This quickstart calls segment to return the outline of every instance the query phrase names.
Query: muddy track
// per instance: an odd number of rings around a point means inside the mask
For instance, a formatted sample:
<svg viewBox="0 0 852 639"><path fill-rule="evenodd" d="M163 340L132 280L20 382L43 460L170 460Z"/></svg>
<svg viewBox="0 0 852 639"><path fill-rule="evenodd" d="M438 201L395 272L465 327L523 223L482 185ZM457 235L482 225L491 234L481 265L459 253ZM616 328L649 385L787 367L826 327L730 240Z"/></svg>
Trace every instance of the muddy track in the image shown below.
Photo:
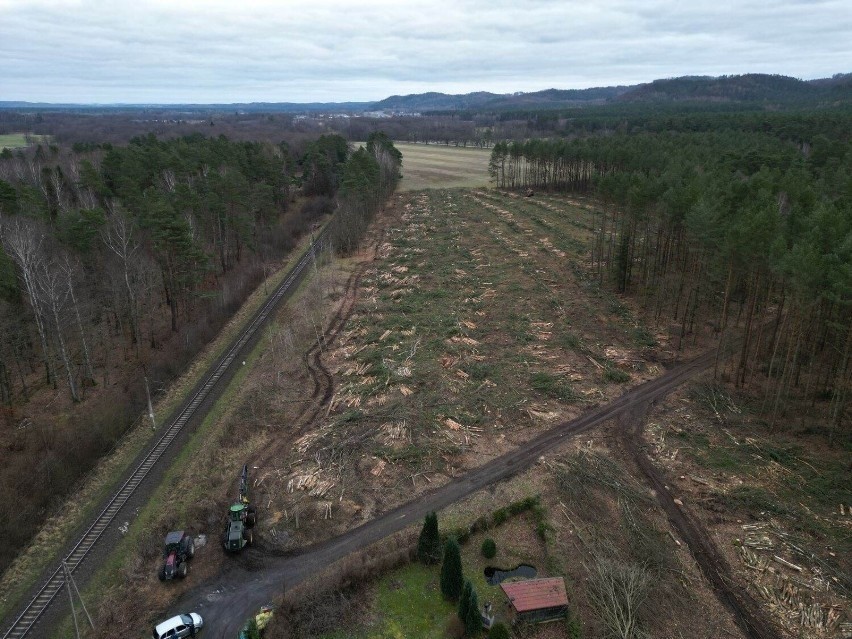
<svg viewBox="0 0 852 639"><path fill-rule="evenodd" d="M326 409L334 394L334 378L325 365L322 358L326 350L334 344L354 312L361 281L367 268L372 262L376 253L384 238L384 230L381 230L371 249L371 257L363 259L350 275L345 286L343 296L337 310L318 340L314 342L305 355L305 363L314 382L312 397L316 401L311 412L309 405L296 421L298 435L313 424L322 411ZM305 416L310 411L309 416Z"/></svg>
<svg viewBox="0 0 852 639"><path fill-rule="evenodd" d="M730 566L700 523L688 513L686 509L675 502L664 476L645 452L646 446L643 435L649 403L635 404L635 406L623 415L620 431L627 450L654 491L658 502L665 512L670 523L686 543L690 552L719 600L731 613L737 624L749 639L781 639L781 635L766 617L760 605L751 595L746 588L737 584Z"/></svg>
<svg viewBox="0 0 852 639"><path fill-rule="evenodd" d="M232 638L236 636L244 620L261 605L273 599L287 589L320 572L334 562L411 525L417 525L427 512L440 510L484 488L513 476L533 465L542 454L553 451L573 437L615 418L619 418L650 402L661 398L683 383L711 367L716 359L716 349L672 369L659 377L632 388L610 403L590 410L580 417L553 427L516 449L492 460L409 502L401 505L350 531L330 540L303 549L297 554L285 557L264 554L260 548L248 550L246 562L235 562L228 565L219 576L186 593L170 610L174 613L189 610L199 611L205 618L205 631L209 638ZM751 636L773 638L773 633Z"/></svg>
<svg viewBox="0 0 852 639"><path fill-rule="evenodd" d="M374 259L369 258L360 262L347 279L340 304L321 335L314 341L303 357L305 366L312 381L312 389L310 398L292 420L293 426L291 433L292 437L296 438L304 434L313 426L323 410L326 410L334 395L334 377L325 365L322 358L325 351L334 344L351 317L355 309L360 284L367 267ZM270 450L252 462L256 464L263 464L278 453ZM372 252L373 256L385 237L382 229L374 245Z"/></svg>

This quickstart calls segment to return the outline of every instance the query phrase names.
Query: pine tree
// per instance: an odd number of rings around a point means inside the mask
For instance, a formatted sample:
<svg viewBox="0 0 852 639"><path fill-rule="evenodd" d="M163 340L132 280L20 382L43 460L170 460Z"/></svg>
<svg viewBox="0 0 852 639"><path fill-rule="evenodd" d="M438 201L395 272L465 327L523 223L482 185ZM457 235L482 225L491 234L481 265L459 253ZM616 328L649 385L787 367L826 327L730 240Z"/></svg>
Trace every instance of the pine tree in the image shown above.
<svg viewBox="0 0 852 639"><path fill-rule="evenodd" d="M468 610L470 605L471 595L474 589L470 580L465 580L459 601L457 610L459 619L464 623L468 615Z"/></svg>
<svg viewBox="0 0 852 639"><path fill-rule="evenodd" d="M467 609L463 621L466 632L466 636L473 637L478 636L482 630L482 620L479 609L478 598L476 591L471 587Z"/></svg>
<svg viewBox="0 0 852 639"><path fill-rule="evenodd" d="M463 574L459 546L455 539L451 538L444 544L443 560L440 577L440 583L441 591L444 597L452 601L458 600L463 587Z"/></svg>
<svg viewBox="0 0 852 639"><path fill-rule="evenodd" d="M436 512L431 512L426 515L418 542L418 559L425 564L435 564L440 560L441 554L441 545L440 541L437 517Z"/></svg>

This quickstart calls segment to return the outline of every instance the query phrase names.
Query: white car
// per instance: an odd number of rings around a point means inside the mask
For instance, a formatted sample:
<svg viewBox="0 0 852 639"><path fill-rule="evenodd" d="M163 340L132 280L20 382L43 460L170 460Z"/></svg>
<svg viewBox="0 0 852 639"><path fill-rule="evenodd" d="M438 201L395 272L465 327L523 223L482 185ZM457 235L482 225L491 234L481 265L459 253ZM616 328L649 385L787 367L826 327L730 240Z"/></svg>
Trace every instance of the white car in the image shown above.
<svg viewBox="0 0 852 639"><path fill-rule="evenodd" d="M196 613L178 615L156 625L153 631L153 639L176 639L186 637L195 637L199 632L203 626L203 621L201 616Z"/></svg>

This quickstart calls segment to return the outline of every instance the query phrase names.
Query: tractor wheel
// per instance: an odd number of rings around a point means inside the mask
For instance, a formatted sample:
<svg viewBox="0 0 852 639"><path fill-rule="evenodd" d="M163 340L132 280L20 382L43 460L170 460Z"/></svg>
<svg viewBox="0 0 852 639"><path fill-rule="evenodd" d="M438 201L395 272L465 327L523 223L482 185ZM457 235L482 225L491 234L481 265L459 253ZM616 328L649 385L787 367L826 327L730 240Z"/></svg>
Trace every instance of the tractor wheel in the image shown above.
<svg viewBox="0 0 852 639"><path fill-rule="evenodd" d="M254 527L257 520L257 516L255 508L249 508L247 513L245 522L247 527Z"/></svg>
<svg viewBox="0 0 852 639"><path fill-rule="evenodd" d="M165 567L161 567L159 571L158 576L160 581L164 581L166 580Z"/></svg>
<svg viewBox="0 0 852 639"><path fill-rule="evenodd" d="M184 562L179 565L177 574L179 578L184 578L187 576L188 570L188 564Z"/></svg>
<svg viewBox="0 0 852 639"><path fill-rule="evenodd" d="M190 539L190 541L187 548L186 554L187 558L191 559L193 558L195 553L195 549L194 540Z"/></svg>
<svg viewBox="0 0 852 639"><path fill-rule="evenodd" d="M243 536L246 542L246 546L252 546L253 544L253 535L251 530L246 529Z"/></svg>

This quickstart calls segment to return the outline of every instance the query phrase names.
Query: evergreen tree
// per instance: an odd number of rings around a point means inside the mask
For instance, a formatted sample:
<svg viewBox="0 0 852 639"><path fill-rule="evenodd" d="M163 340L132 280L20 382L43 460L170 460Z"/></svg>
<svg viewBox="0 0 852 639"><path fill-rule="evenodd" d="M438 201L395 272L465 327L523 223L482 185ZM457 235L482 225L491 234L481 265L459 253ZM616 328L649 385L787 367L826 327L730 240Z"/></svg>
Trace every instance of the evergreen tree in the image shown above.
<svg viewBox="0 0 852 639"><path fill-rule="evenodd" d="M444 597L452 601L458 600L463 587L463 573L459 546L455 539L451 538L444 544L443 561L440 576L440 583L441 591Z"/></svg>
<svg viewBox="0 0 852 639"><path fill-rule="evenodd" d="M467 609L463 621L466 632L466 636L473 637L478 636L482 630L482 620L479 608L477 592L471 587Z"/></svg>
<svg viewBox="0 0 852 639"><path fill-rule="evenodd" d="M425 564L434 564L441 560L441 545L439 533L437 516L435 512L431 512L426 515L418 542L418 559Z"/></svg>
<svg viewBox="0 0 852 639"><path fill-rule="evenodd" d="M465 580L464 585L459 600L457 610L459 618L464 624L467 617L471 599L471 594L473 591L473 586L470 580Z"/></svg>

